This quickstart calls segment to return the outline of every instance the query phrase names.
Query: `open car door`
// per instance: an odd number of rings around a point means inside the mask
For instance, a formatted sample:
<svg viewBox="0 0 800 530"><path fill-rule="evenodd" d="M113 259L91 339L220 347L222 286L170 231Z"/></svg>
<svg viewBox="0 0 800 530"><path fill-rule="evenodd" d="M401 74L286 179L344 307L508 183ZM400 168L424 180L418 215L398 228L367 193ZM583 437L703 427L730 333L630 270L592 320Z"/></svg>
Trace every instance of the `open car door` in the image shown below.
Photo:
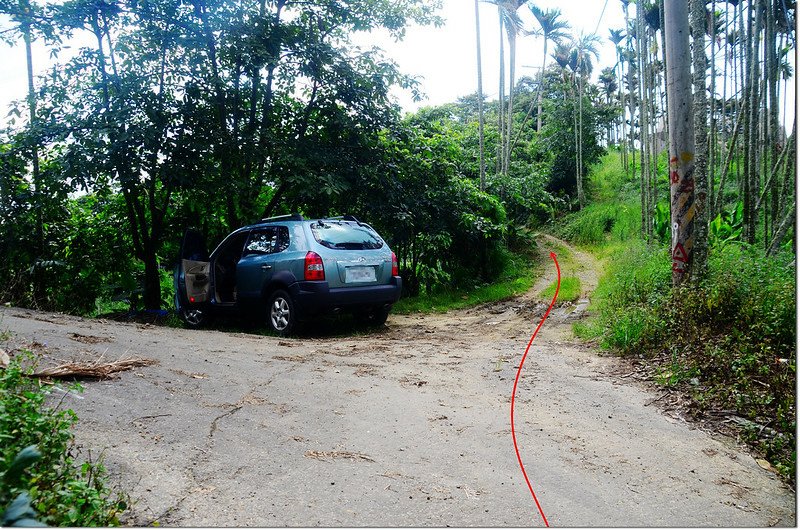
<svg viewBox="0 0 800 530"><path fill-rule="evenodd" d="M210 262L203 235L196 230L190 229L185 232L181 245L179 259L174 278L175 284L176 309L181 317L190 325L197 326L201 324L205 316L199 307L209 300L210 286Z"/></svg>

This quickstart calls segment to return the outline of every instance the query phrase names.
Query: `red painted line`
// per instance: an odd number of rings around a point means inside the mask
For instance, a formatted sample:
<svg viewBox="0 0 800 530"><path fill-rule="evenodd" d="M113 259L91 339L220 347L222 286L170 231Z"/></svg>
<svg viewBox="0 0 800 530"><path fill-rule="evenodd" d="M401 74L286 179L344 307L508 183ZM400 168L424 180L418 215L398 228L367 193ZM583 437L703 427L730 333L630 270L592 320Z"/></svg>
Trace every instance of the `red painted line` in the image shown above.
<svg viewBox="0 0 800 530"><path fill-rule="evenodd" d="M511 429L514 447L521 470L530 492L546 527L550 526L533 489L521 458L516 437L514 418L514 409L516 392L518 383L524 363L531 347L532 343L555 303L560 289L561 274L560 269L555 253L551 252L550 257L554 261L557 271L557 284L555 293L546 311L531 337L528 343L518 368L512 392L511 403Z"/></svg>

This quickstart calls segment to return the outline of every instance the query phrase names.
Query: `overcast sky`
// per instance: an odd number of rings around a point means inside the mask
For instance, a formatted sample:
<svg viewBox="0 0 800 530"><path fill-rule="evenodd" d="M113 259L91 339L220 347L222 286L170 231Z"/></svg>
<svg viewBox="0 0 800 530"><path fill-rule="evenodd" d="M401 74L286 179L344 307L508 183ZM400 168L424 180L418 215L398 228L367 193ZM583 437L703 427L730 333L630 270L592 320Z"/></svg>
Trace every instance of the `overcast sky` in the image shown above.
<svg viewBox="0 0 800 530"><path fill-rule="evenodd" d="M399 102L407 110L413 110L422 105L436 105L454 101L459 97L477 92L477 77L474 0L445 0L441 14L446 21L444 27L413 27L409 29L403 42L396 44L384 36L360 36L355 40L359 43L374 42L396 60L404 73L421 76L423 90L428 96L428 100L413 104L410 94L397 93ZM541 9L556 8L562 10L562 19L570 23L573 35L597 33L601 40L599 66L595 64L594 79L604 66L613 66L616 62L614 45L608 40L609 28L622 29L625 23L620 0L534 0ZM499 74L499 29L497 7L481 1L479 5L480 12L483 83L483 91L489 99L497 99ZM537 73L542 61L543 44L540 36L521 36L517 42L516 78ZM518 12L527 30L539 29L538 24L528 8L523 6ZM553 51L552 43L548 49L548 56ZM506 61L508 58L508 48L506 44Z"/></svg>
<svg viewBox="0 0 800 530"><path fill-rule="evenodd" d="M397 61L404 73L421 77L422 89L429 97L421 103L413 103L410 93L397 90L394 94L405 110L414 110L422 105L434 105L453 101L477 90L474 0L445 0L441 15L447 21L442 28L413 27L408 30L404 41L397 43L384 34L356 36L356 42L363 45L374 44L384 49L390 57ZM537 0L536 4L542 8L559 7L576 32L592 33L597 27L603 42L600 64L608 67L615 63L613 46L608 42L608 28L623 28L624 22L620 1L609 0L602 20L600 16L605 2L601 0L573 0L567 1ZM21 42L15 47L0 43L2 62L0 68L0 115L5 116L11 100L25 97L27 86L24 48ZM484 91L489 98L496 98L498 90L499 46L498 20L496 7L480 1ZM541 64L542 47L541 38L529 36L518 39L517 78L524 75L533 75ZM35 43L35 70L38 74L51 61L44 47ZM529 30L538 27L529 10L524 6L519 12Z"/></svg>
<svg viewBox="0 0 800 530"><path fill-rule="evenodd" d="M395 42L385 34L378 33L357 35L353 41L360 46L377 45L399 64L402 72L419 77L422 90L428 97L421 102L413 102L409 92L396 89L394 95L405 110L412 111L422 106L436 105L454 101L477 90L474 0L444 0L441 15L446 21L443 27L410 27L403 41ZM563 19L570 24L574 35L596 33L600 38L600 57L595 65L593 76L595 80L602 67L615 65L615 48L608 38L610 29L624 28L624 16L620 0L532 0L541 9L556 8L561 10ZM24 48L21 43L13 47L0 43L0 123L4 123L11 100L25 98L27 86ZM483 75L483 90L488 99L496 99L498 92L499 48L499 34L497 8L481 0L480 11ZM517 56L517 78L527 75L535 75L542 61L542 38L533 35L519 37ZM41 72L50 62L47 51L38 43L34 43L36 73ZM539 27L529 9L524 6L518 11L527 30L535 30ZM789 94L787 120L790 127L794 109L794 94ZM82 38L87 45L93 44L86 33ZM5 25L0 20L0 29Z"/></svg>

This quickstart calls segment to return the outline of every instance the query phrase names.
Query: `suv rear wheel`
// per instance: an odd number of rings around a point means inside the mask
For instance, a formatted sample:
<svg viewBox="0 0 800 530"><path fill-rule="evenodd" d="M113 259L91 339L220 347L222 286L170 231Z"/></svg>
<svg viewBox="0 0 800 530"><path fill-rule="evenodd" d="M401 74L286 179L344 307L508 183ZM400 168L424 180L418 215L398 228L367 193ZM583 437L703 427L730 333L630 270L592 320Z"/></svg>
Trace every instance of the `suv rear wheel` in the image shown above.
<svg viewBox="0 0 800 530"><path fill-rule="evenodd" d="M289 294L282 290L277 290L270 296L267 312L267 322L270 329L275 332L283 336L289 335L296 326L297 317L294 304Z"/></svg>

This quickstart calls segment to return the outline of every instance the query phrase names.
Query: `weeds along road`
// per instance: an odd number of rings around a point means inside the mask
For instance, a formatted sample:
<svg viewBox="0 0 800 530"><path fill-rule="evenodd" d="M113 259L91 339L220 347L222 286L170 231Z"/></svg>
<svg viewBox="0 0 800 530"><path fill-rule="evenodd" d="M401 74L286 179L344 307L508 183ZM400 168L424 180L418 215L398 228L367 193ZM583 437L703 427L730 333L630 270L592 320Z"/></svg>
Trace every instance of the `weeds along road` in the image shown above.
<svg viewBox="0 0 800 530"><path fill-rule="evenodd" d="M24 344L45 352L45 362L139 357L156 360L159 364L122 373L118 379L86 383L83 395L64 399L78 414L77 442L95 458L102 453L112 477L134 500L127 525L211 526L542 526L516 461L509 423L510 394L519 360L545 305L534 296L555 277L552 271L521 299L440 315L390 316L387 328L374 334L283 339L223 331L197 331L98 321L10 308L0 309L0 328L14 332L8 348ZM554 310L531 348L518 389L515 420L522 459L551 526L795 526L795 495L728 439L710 435L656 409L657 395L620 378L620 362L573 341L564 311ZM572 259L562 261L563 274L580 276L587 293L597 284L590 257L573 250Z"/></svg>

